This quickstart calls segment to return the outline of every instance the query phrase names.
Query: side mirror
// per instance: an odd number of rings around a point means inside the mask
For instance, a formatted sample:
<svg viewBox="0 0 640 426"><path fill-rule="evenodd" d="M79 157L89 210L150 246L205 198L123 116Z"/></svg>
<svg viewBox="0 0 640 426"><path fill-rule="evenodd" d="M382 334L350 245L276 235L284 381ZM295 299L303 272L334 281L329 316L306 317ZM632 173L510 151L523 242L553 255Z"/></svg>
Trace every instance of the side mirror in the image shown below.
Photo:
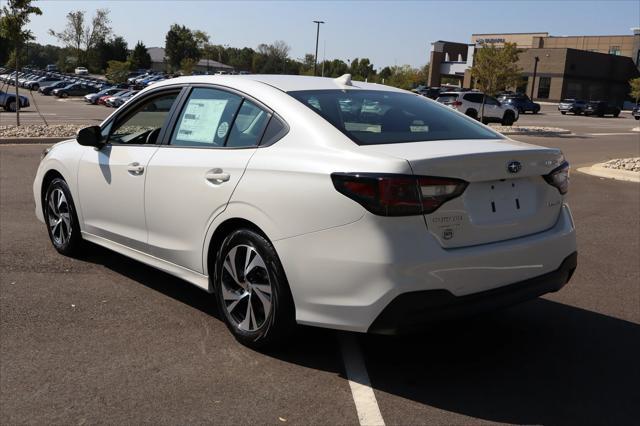
<svg viewBox="0 0 640 426"><path fill-rule="evenodd" d="M89 126L91 127L86 127L79 130L76 135L76 139L79 144L85 146L92 146L97 148L101 148L103 144L102 140L101 129L99 126Z"/></svg>

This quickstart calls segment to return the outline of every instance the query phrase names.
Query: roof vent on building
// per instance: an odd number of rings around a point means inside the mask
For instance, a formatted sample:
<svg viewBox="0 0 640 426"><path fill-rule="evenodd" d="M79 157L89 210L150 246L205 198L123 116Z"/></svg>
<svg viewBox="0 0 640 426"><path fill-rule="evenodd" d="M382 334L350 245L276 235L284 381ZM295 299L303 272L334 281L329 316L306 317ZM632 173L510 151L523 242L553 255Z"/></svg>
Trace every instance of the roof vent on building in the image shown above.
<svg viewBox="0 0 640 426"><path fill-rule="evenodd" d="M352 86L351 75L352 74L345 74L341 76L334 79L334 80L338 85L347 86Z"/></svg>

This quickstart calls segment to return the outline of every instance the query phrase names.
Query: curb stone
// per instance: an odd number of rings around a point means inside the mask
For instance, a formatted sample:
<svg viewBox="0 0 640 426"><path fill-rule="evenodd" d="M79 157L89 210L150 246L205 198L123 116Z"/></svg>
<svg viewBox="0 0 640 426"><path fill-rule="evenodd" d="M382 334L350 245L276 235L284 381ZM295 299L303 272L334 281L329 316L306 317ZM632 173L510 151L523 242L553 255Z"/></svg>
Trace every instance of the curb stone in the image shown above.
<svg viewBox="0 0 640 426"><path fill-rule="evenodd" d="M68 137L4 137L0 138L0 145L21 144L54 144L66 140L75 138L73 135Z"/></svg>
<svg viewBox="0 0 640 426"><path fill-rule="evenodd" d="M592 166L579 168L577 170L582 173L588 174L594 176L611 179L624 181L640 183L640 173L631 171L624 170L620 170L608 168L603 166L604 163L597 163Z"/></svg>

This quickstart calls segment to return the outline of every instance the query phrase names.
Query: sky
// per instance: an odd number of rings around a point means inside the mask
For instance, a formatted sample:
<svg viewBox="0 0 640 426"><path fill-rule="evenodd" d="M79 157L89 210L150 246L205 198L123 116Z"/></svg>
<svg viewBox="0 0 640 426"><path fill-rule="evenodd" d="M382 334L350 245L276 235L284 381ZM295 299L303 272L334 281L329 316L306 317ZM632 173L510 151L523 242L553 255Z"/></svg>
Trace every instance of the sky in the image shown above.
<svg viewBox="0 0 640 426"><path fill-rule="evenodd" d="M97 8L110 8L113 32L125 38L131 49L139 39L148 47L164 46L164 38L171 24L176 23L207 32L214 43L238 47L255 47L259 44L282 40L291 46L290 57L303 58L305 53L314 53L317 27L312 21L321 19L327 23L321 25L318 58L350 60L356 57L369 57L376 68L407 64L417 67L428 63L431 43L438 40L469 42L472 33L533 32L547 32L554 36L571 35L629 35L632 27L640 27L640 1L554 1L548 0L526 1L513 0L495 1L294 1L203 1L169 0L160 1L110 0L41 0L34 2L43 10L43 15L33 17L29 27L40 44L59 44L57 40L48 34L49 29L62 30L65 24L65 15L72 10L84 10L91 16Z"/></svg>

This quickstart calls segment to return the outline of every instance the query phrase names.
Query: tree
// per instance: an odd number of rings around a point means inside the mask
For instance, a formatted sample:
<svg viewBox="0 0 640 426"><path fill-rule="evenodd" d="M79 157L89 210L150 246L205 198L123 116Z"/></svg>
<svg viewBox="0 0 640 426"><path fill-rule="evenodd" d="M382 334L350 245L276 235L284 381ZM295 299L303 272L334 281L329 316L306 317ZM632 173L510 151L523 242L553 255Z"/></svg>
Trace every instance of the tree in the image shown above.
<svg viewBox="0 0 640 426"><path fill-rule="evenodd" d="M506 89L517 85L521 76L521 70L517 65L519 53L515 43L505 43L503 47L499 48L492 44L486 45L476 50L474 58L474 64L471 69L471 75L479 89L490 95L495 95L498 91Z"/></svg>
<svg viewBox="0 0 640 426"><path fill-rule="evenodd" d="M90 53L88 61L94 71L102 71L106 69L108 65L108 61L113 60L123 62L127 60L129 52L128 49L128 45L122 36L117 36L108 40L101 40L97 43L93 53Z"/></svg>
<svg viewBox="0 0 640 426"><path fill-rule="evenodd" d="M196 60L200 59L200 52L198 48L198 43L195 38L193 32L185 26L174 24L167 33L165 39L165 53L168 57L170 66L174 69L179 69L183 59L188 58Z"/></svg>
<svg viewBox="0 0 640 426"><path fill-rule="evenodd" d="M194 59L190 58L185 58L181 61L180 68L181 72L185 75L191 75L198 61Z"/></svg>
<svg viewBox="0 0 640 426"><path fill-rule="evenodd" d="M151 66L151 57L147 50L146 46L139 40L131 53L128 60L129 60L132 69L149 69Z"/></svg>
<svg viewBox="0 0 640 426"><path fill-rule="evenodd" d="M67 23L65 28L62 32L57 32L52 29L49 30L49 34L55 37L67 46L75 50L78 63L84 63L88 60L89 52L97 46L99 42L106 40L112 31L110 26L109 9L97 9L95 14L89 24L85 25L85 11L72 11L67 14Z"/></svg>
<svg viewBox="0 0 640 426"><path fill-rule="evenodd" d="M42 11L39 8L32 5L32 0L8 0L7 5L3 6L0 21L0 34L14 47L13 54L16 71L19 70L19 61L21 54L21 47L28 41L34 39L33 34L25 28L30 21L31 14L41 15ZM18 88L18 76L16 72L15 90L16 100L16 125L20 126L19 112L20 106Z"/></svg>
<svg viewBox="0 0 640 426"><path fill-rule="evenodd" d="M630 88L631 88L630 95L635 101L637 104L640 100L640 77L636 77L638 78L631 79L629 82Z"/></svg>
<svg viewBox="0 0 640 426"><path fill-rule="evenodd" d="M127 62L113 60L109 60L105 76L109 82L117 84L126 82L128 77L130 68L130 64Z"/></svg>

